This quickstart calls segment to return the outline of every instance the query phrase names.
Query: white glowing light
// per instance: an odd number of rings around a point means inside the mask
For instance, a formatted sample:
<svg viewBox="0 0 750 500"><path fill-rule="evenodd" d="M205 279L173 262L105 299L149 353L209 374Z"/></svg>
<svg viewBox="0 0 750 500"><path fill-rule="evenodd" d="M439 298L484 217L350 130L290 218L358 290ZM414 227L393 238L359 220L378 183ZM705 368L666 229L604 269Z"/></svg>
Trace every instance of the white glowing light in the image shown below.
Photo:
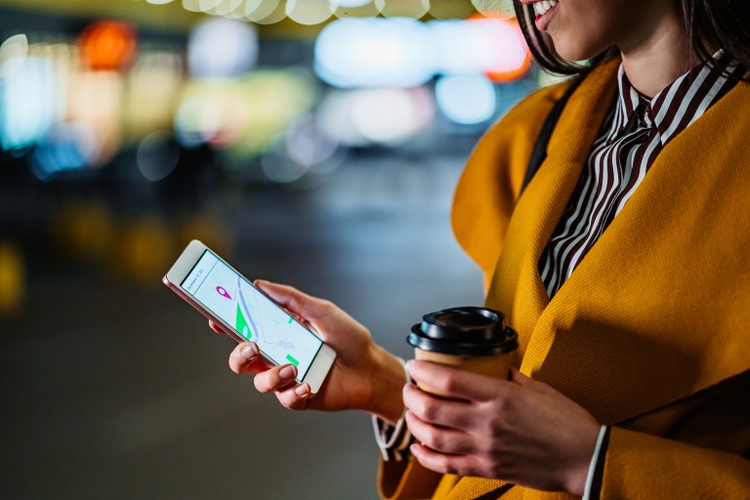
<svg viewBox="0 0 750 500"><path fill-rule="evenodd" d="M448 76L440 78L436 85L436 98L439 109L452 121L462 124L473 124L482 123L493 117L497 104L497 98L494 86L490 80L486 77L474 75L460 75L458 76Z"/></svg>
<svg viewBox="0 0 750 500"><path fill-rule="evenodd" d="M174 0L147 0L147 3L155 4L157 5L166 4L171 2Z"/></svg>
<svg viewBox="0 0 750 500"><path fill-rule="evenodd" d="M333 90L326 95L318 107L318 122L322 129L326 134L344 145L357 147L370 145L370 141L361 134L352 121L352 115L351 111L354 103L357 99L358 93L355 91Z"/></svg>
<svg viewBox="0 0 750 500"><path fill-rule="evenodd" d="M499 81L506 81L518 78L524 74L529 64L529 56L520 32L514 23L499 19L479 19L467 21L432 21L427 23L433 37L438 63L436 71L442 74L452 75L459 74L486 74Z"/></svg>
<svg viewBox="0 0 750 500"><path fill-rule="evenodd" d="M188 59L190 72L195 77L200 79L215 80L236 78L250 71L256 63L258 50L258 40L257 33L251 25L234 19L211 19L198 26L191 34L188 44Z"/></svg>
<svg viewBox="0 0 750 500"><path fill-rule="evenodd" d="M329 0L287 0L286 5L286 15L295 22L305 25L312 25L319 24L330 18L333 14Z"/></svg>
<svg viewBox="0 0 750 500"><path fill-rule="evenodd" d="M55 75L51 61L34 57L25 57L22 65L0 81L0 144L5 150L28 147L43 139L54 122L56 111L56 102L58 91Z"/></svg>
<svg viewBox="0 0 750 500"><path fill-rule="evenodd" d="M315 49L315 71L325 81L335 86L344 88L363 87L412 87L421 85L430 80L434 72L435 56L429 30L420 22L409 19L364 19L348 18L334 21L324 28L317 39Z"/></svg>
<svg viewBox="0 0 750 500"><path fill-rule="evenodd" d="M21 67L28 53L28 41L26 35L21 34L13 36L4 41L0 48L0 78L7 77Z"/></svg>
<svg viewBox="0 0 750 500"><path fill-rule="evenodd" d="M201 11L200 0L182 0L183 9L193 12L199 12Z"/></svg>
<svg viewBox="0 0 750 500"><path fill-rule="evenodd" d="M374 0L331 0L331 10L334 10L339 7L348 8L356 8L364 6L372 2Z"/></svg>

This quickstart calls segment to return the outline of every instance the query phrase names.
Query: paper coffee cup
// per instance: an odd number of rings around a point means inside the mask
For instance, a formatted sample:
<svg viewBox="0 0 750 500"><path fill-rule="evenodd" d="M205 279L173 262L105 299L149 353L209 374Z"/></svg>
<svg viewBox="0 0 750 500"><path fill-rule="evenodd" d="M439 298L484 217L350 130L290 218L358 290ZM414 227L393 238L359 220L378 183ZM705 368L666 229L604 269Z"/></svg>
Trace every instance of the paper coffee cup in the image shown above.
<svg viewBox="0 0 750 500"><path fill-rule="evenodd" d="M505 325L504 316L501 312L486 308L472 307L460 307L438 311L425 315L421 323L415 324L407 340L415 349L415 359L429 361L488 376L504 379L508 377L512 354L518 347L516 331ZM435 395L446 397L446 394L427 384L420 383L418 388Z"/></svg>

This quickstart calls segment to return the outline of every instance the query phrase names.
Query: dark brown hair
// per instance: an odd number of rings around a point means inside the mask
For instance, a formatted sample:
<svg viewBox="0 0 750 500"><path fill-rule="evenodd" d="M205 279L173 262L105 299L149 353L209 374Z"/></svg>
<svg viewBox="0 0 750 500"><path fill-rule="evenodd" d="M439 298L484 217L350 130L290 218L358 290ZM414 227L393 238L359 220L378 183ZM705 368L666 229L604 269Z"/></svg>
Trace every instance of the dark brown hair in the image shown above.
<svg viewBox="0 0 750 500"><path fill-rule="evenodd" d="M711 60L713 49L723 48L728 55L744 67L750 67L750 0L675 0L678 4L690 43L696 55L703 61ZM552 41L548 34L540 32L535 25L535 13L532 5L524 5L518 0L513 0L518 21L530 49L538 64L545 69L554 73L572 75L584 73L589 69L597 66L616 56L619 52L616 46L612 46L592 59L588 67L564 59L556 52ZM745 76L744 81L750 81L750 77Z"/></svg>

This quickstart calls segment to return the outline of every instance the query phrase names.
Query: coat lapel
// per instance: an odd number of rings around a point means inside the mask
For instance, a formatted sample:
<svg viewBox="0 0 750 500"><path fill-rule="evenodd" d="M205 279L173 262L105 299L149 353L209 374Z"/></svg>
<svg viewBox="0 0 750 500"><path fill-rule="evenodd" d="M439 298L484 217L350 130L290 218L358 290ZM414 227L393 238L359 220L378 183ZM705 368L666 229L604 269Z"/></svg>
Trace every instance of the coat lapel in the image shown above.
<svg viewBox="0 0 750 500"><path fill-rule="evenodd" d="M750 368L750 314L746 313L750 298L750 218L747 199L750 194L750 170L747 166L750 119L736 119L750 104L750 85L740 84L665 148L631 199L550 303L537 272L537 261L567 203L594 138L578 129L597 131L616 79L609 70L593 74L571 99L550 144L549 157L517 205L492 284L488 304L506 312L510 324L519 329L521 371L550 384L588 409L599 421L609 424L630 418L689 395Z"/></svg>
<svg viewBox="0 0 750 500"><path fill-rule="evenodd" d="M608 106L601 106L603 102L609 103L614 97L616 89L616 72L620 61L612 61L591 73L571 96L550 139L547 158L542 164L534 178L518 201L508 228L502 253L495 270L488 295L487 305L505 312L507 321L519 332L519 346L515 361L517 367L524 355L537 321L549 303L549 298L538 273L537 262L568 202L599 129L608 111Z"/></svg>

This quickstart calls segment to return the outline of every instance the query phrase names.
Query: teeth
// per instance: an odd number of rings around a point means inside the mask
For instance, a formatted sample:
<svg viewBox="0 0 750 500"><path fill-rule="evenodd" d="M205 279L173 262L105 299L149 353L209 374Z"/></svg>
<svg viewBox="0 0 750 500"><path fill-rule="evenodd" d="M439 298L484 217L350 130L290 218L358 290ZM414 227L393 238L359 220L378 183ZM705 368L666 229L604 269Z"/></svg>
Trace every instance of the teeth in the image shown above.
<svg viewBox="0 0 750 500"><path fill-rule="evenodd" d="M533 2L533 6L537 15L543 15L552 8L557 5L559 0L539 0L541 1Z"/></svg>

